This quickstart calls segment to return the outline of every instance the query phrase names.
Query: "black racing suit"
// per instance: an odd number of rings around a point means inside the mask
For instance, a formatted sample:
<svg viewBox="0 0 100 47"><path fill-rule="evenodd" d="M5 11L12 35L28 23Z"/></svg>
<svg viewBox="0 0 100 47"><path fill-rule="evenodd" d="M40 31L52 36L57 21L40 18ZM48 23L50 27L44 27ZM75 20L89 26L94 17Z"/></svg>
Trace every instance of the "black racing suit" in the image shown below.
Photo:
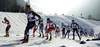
<svg viewBox="0 0 100 47"><path fill-rule="evenodd" d="M71 22L71 27L73 30L73 39L75 39L75 30L77 34L80 40L81 40L81 38L78 32L78 29L76 29L80 27L79 26L77 23L73 22L72 24Z"/></svg>
<svg viewBox="0 0 100 47"><path fill-rule="evenodd" d="M29 12L31 13L28 13L26 12L28 22L26 27L24 36L24 40L28 42L29 36L29 29L33 28L35 25L35 20L36 22L35 17L36 15L40 20L41 17L39 15L32 11Z"/></svg>

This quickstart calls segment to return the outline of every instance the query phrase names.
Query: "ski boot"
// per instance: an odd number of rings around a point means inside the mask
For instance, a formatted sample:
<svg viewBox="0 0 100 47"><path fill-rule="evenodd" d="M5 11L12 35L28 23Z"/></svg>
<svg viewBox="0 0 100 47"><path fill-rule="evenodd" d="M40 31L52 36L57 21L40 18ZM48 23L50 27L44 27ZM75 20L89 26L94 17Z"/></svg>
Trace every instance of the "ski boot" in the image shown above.
<svg viewBox="0 0 100 47"><path fill-rule="evenodd" d="M52 39L52 36L51 35L49 41L53 40Z"/></svg>
<svg viewBox="0 0 100 47"><path fill-rule="evenodd" d="M28 43L29 35L27 35L26 38L22 43Z"/></svg>
<svg viewBox="0 0 100 47"><path fill-rule="evenodd" d="M24 39L19 40L22 41L24 41Z"/></svg>
<svg viewBox="0 0 100 47"><path fill-rule="evenodd" d="M21 41L24 41L27 37L25 34L24 39L19 40Z"/></svg>
<svg viewBox="0 0 100 47"><path fill-rule="evenodd" d="M49 39L49 41L52 41L52 39Z"/></svg>
<svg viewBox="0 0 100 47"><path fill-rule="evenodd" d="M48 34L46 39L47 41L48 39Z"/></svg>
<svg viewBox="0 0 100 47"><path fill-rule="evenodd" d="M9 37L9 34L7 34L3 37Z"/></svg>
<svg viewBox="0 0 100 47"><path fill-rule="evenodd" d="M79 40L81 40L81 37L79 37Z"/></svg>
<svg viewBox="0 0 100 47"><path fill-rule="evenodd" d="M66 38L66 35L63 37Z"/></svg>
<svg viewBox="0 0 100 47"><path fill-rule="evenodd" d="M27 43L29 42L25 40L21 43Z"/></svg>
<svg viewBox="0 0 100 47"><path fill-rule="evenodd" d="M43 37L41 38L44 38L44 34Z"/></svg>
<svg viewBox="0 0 100 47"><path fill-rule="evenodd" d="M75 38L71 39L74 40L75 40Z"/></svg>
<svg viewBox="0 0 100 47"><path fill-rule="evenodd" d="M37 37L41 37L41 33L40 35Z"/></svg>

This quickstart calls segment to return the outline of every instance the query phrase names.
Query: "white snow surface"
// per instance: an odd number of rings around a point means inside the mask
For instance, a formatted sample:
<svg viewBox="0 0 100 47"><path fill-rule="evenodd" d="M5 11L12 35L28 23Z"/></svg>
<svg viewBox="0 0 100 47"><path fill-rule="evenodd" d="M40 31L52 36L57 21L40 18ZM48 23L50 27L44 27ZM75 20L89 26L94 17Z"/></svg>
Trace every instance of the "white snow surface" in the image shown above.
<svg viewBox="0 0 100 47"><path fill-rule="evenodd" d="M70 33L70 38L68 39L67 37L63 39L64 38L59 37L55 38L57 37L54 37L54 31L52 31L53 35L53 40L51 41L44 42L45 38L40 38L36 37L40 34L38 33L39 31L38 29L35 34L37 36L33 38L31 35L29 38L29 42L24 44L17 45L7 46L1 46L1 45L5 44L9 44L13 43L22 42L17 40L23 39L24 35L24 31L26 27L27 23L27 15L26 17L25 13L16 13L4 12L0 12L0 36L4 36L5 34L5 29L7 25L2 23L4 17L8 17L6 18L10 21L11 25L11 28L9 32L10 36L10 37L5 38L7 37L0 37L0 43L0 47L59 47L65 45L63 46L70 47L100 47L100 41L88 41L87 43L86 39L92 39L92 37L82 37L82 40L86 41L86 44L79 44L79 42L80 42L78 37L76 34L75 39L76 40L71 40L72 38L72 30ZM61 24L64 23L66 25L71 24L71 20L75 20L75 22L76 22L82 27L85 29L85 27L88 31L88 34L92 28L93 29L96 35L97 34L100 32L100 21L97 21L85 19L80 18L71 16L56 15L46 15L40 14L40 15L44 20L44 27L46 23L46 19L49 18L55 23L57 24L57 26L61 27ZM34 34L32 32L34 31L30 30L30 35ZM60 36L62 33L63 32L60 32ZM18 35L20 36L15 36Z"/></svg>

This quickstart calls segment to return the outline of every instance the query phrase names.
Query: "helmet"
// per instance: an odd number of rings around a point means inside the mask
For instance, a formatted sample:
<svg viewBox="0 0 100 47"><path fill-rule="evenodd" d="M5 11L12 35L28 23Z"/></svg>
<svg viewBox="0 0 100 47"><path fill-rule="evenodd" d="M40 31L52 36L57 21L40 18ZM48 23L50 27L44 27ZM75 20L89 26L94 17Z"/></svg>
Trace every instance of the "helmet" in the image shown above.
<svg viewBox="0 0 100 47"><path fill-rule="evenodd" d="M8 18L4 17L4 21L5 20Z"/></svg>

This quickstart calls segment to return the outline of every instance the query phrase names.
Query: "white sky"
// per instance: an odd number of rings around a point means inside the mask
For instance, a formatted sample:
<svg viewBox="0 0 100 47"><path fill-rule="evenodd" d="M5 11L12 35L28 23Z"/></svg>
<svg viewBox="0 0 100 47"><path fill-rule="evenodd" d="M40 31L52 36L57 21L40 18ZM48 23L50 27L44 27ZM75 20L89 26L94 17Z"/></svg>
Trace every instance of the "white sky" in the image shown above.
<svg viewBox="0 0 100 47"><path fill-rule="evenodd" d="M33 5L34 5L42 9L43 9L43 13L60 13L58 14L66 13L71 9L78 5L80 2L81 4L81 0L30 0L30 4ZM28 0L26 0L26 1L27 1Z"/></svg>
<svg viewBox="0 0 100 47"><path fill-rule="evenodd" d="M45 14L55 14L53 13L61 14L65 14L70 15L74 14L76 16L80 16L81 12L83 15L83 17L88 17L86 16L91 15L98 18L99 17L100 19L100 0L30 0L30 2L31 6L34 11L39 11L44 13ZM28 0L24 0L26 1Z"/></svg>

